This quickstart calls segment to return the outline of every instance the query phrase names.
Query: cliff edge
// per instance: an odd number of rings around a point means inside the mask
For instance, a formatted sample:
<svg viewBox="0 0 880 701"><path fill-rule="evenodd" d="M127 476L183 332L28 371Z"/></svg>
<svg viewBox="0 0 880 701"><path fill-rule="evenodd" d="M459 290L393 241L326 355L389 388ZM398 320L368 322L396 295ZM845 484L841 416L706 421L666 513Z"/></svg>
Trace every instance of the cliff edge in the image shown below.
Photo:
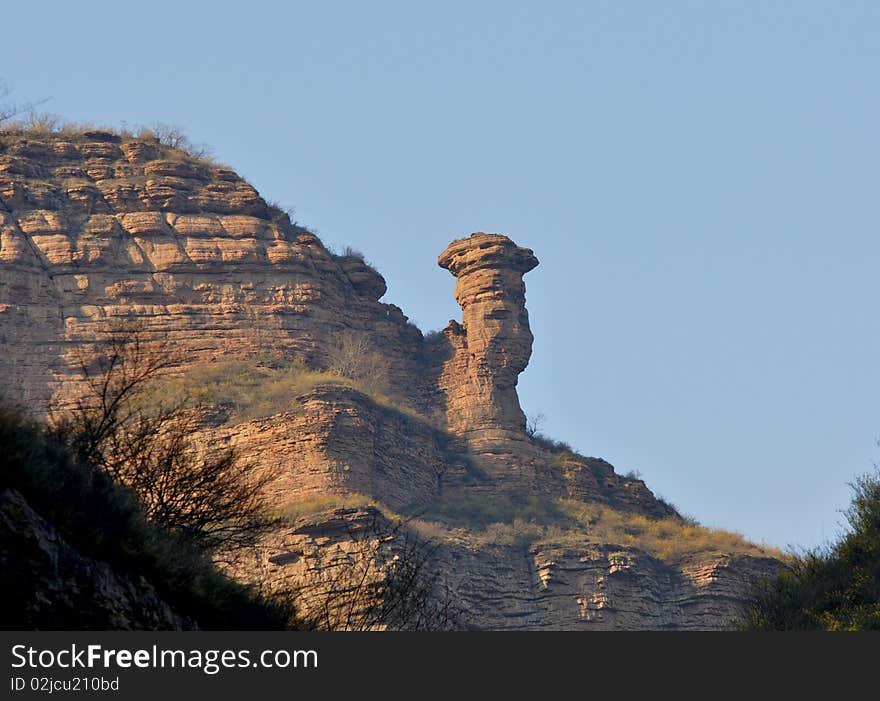
<svg viewBox="0 0 880 701"><path fill-rule="evenodd" d="M528 629L709 629L726 627L737 614L747 581L777 568L773 554L734 535L709 531L685 519L635 477L617 474L606 461L577 454L564 445L528 435L515 387L532 349L524 276L539 263L534 253L500 234L478 233L450 242L437 261L456 278L455 295L463 314L437 335L425 338L396 305L381 302L386 281L357 254L335 255L227 167L189 155L150 136L97 131L40 134L8 131L0 133L0 386L39 414L50 400L63 407L85 390L81 369L114 322L137 323L147 342L169 343L178 351L162 393L197 389L205 415L200 440L234 446L247 464L277 475L270 488L278 524L256 549L237 554L230 571L240 580L291 592L319 568L320 554L348 544L364 517L403 521L409 534L434 544L438 583L455 598L467 628Z"/></svg>

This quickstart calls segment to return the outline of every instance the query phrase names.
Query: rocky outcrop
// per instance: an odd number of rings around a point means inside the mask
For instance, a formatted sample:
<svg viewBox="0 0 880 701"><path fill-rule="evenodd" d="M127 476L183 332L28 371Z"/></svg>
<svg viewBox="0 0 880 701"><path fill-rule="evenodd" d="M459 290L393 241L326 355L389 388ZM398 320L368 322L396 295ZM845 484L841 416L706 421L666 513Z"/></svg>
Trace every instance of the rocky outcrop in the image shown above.
<svg viewBox="0 0 880 701"><path fill-rule="evenodd" d="M445 397L447 421L451 431L466 438L476 452L505 452L510 442L522 442L525 435L525 418L519 404L516 388L519 374L525 369L531 354L533 338L525 305L525 287L522 276L539 264L531 250L517 246L509 238L497 234L475 233L469 237L452 242L439 257L438 264L456 276L455 296L463 312L462 324L452 321L444 332L454 353L444 366L439 385Z"/></svg>
<svg viewBox="0 0 880 701"><path fill-rule="evenodd" d="M177 377L197 366L324 369L349 338L348 355L370 354L387 385L387 394L354 377L290 390L290 401L272 415L246 416L219 404L207 410L199 442L234 447L244 462L277 475L269 488L273 508L282 515L324 498L362 496L409 517L424 517L427 529L436 531L438 576L466 612L467 627L515 629L718 628L736 613L746 577L774 571L775 561L749 549L702 551L671 563L651 556L623 532L601 539L588 522L556 524L525 540L493 540L479 514L468 522L467 507L494 503L593 504L636 518L684 523L672 507L655 497L641 480L617 474L606 461L581 455L528 437L515 386L533 348L522 277L539 263L531 251L498 234L479 233L451 242L437 262L456 277L455 296L462 309L462 322L452 321L439 337L424 339L398 307L380 302L386 281L357 254L332 255L314 235L265 202L254 188L230 169L145 138L98 131L38 135L0 131L0 390L39 413L48 398L64 401L82 390L79 362L119 320L139 323L145 342L162 340L175 351ZM72 552L38 517L13 499L4 518L24 520L5 532L25 533L21 568L31 568L47 596L28 603L35 621L46 621L48 601L71 617L80 596L106 597L107 616L88 625L111 627L172 627L184 624L163 608L148 585L120 578ZM330 511L305 523L282 519L257 549L237 554L236 577L278 590L301 592L304 581L322 577L322 566L352 554L347 539L378 511ZM501 526L514 528L524 517L513 513Z"/></svg>
<svg viewBox="0 0 880 701"><path fill-rule="evenodd" d="M586 538L582 546L543 543L532 545L511 545L459 543L446 545L438 556L444 562L442 570L466 611L465 620L479 621L478 627L494 630L721 630L729 627L742 613L742 596L751 579L776 571L779 563L774 559L740 555L686 563L668 564L637 549L610 544L590 543Z"/></svg>
<svg viewBox="0 0 880 701"><path fill-rule="evenodd" d="M203 439L212 445L227 444L235 448L243 461L273 471L277 476L270 486L272 503L280 510L290 503L355 493L379 501L394 510L419 511L436 499L441 477L449 465L445 434L418 417L378 403L363 393L348 387L326 384L291 398L296 409L285 413L218 428L207 433Z"/></svg>
<svg viewBox="0 0 880 701"><path fill-rule="evenodd" d="M194 622L175 613L157 594L153 587L143 578L115 572L109 565L81 555L64 540L54 527L33 510L19 492L7 488L0 495L0 588L4 593L4 629L55 629L174 630L195 628Z"/></svg>
<svg viewBox="0 0 880 701"><path fill-rule="evenodd" d="M674 512L655 498L641 481L618 476L607 462L569 454L554 455L527 439L525 421L516 390L518 376L528 365L533 343L525 301L524 275L539 264L533 252L500 234L476 233L453 242L439 255L438 264L456 276L455 296L462 309L462 323L452 320L443 332L450 350L441 357L438 384L449 431L464 440L472 452L474 464L493 479L475 489L488 493L530 494L601 502L660 518Z"/></svg>
<svg viewBox="0 0 880 701"><path fill-rule="evenodd" d="M382 630L388 626L377 617L377 606L381 606L375 594L388 580L390 565L401 548L393 533L394 527L378 509L369 506L331 510L310 518L284 519L253 548L223 554L224 566L232 577L277 595L288 596L295 591L299 627L330 628L336 630Z"/></svg>
<svg viewBox="0 0 880 701"><path fill-rule="evenodd" d="M191 156L155 141L95 131L69 135L51 134L36 138L21 132L0 132L0 346L0 387L38 407L59 389L75 392L79 355L90 353L88 345L120 320L142 324L145 337L168 339L186 363L199 363L234 354L253 358L272 351L321 365L335 332L346 329L364 330L389 359L392 380L406 388L421 336L397 307L377 302L386 289L381 276L357 258L333 256L311 232L290 223L287 215L267 205L254 188L229 168Z"/></svg>
<svg viewBox="0 0 880 701"><path fill-rule="evenodd" d="M752 580L779 570L780 563L772 558L739 554L709 558L689 557L677 562L664 562L636 548L593 542L585 535L581 544L542 542L493 542L459 529L433 541L427 549L432 555L432 566L426 576L435 596L448 602L455 627L474 630L723 630L731 627L742 613L743 592ZM373 582L383 577L383 566L373 562L381 552L399 553L412 534L391 525L379 510L369 507L337 509L281 523L255 547L229 558L228 570L238 579L260 585L272 592L298 592L305 613L347 601L343 590L355 584L365 573ZM351 561L361 563L366 552L372 560L366 568L351 569Z"/></svg>

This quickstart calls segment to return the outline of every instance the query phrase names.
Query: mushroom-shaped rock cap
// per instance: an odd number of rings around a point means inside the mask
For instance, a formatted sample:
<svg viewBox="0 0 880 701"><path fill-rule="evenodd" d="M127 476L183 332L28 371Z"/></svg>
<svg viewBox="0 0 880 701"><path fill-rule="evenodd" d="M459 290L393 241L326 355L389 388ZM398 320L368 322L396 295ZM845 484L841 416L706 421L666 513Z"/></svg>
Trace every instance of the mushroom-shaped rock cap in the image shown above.
<svg viewBox="0 0 880 701"><path fill-rule="evenodd" d="M535 268L539 262L531 249L518 246L509 238L500 234L478 232L452 242L438 258L438 264L452 273L456 277L481 269L491 268L513 270L523 274Z"/></svg>

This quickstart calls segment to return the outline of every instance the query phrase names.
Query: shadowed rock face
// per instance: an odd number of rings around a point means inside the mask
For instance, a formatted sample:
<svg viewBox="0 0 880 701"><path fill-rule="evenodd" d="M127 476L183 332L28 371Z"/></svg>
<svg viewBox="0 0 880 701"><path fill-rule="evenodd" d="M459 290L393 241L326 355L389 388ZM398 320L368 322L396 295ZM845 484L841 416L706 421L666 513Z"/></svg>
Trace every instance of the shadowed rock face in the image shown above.
<svg viewBox="0 0 880 701"><path fill-rule="evenodd" d="M446 397L448 425L453 432L465 436L477 452L503 451L512 440L520 444L524 438L525 418L519 404L516 388L519 374L528 366L533 340L526 308L523 275L539 264L531 250L518 246L504 235L477 233L452 242L440 256L437 263L457 277L455 296L463 311L462 324L451 321L445 332L454 351L452 358L447 362L440 380L440 386Z"/></svg>
<svg viewBox="0 0 880 701"><path fill-rule="evenodd" d="M0 494L0 582L8 609L2 613L6 629L37 629L60 630L69 629L162 630L195 629L195 622L177 614L158 595L153 587L142 577L115 570L106 563L84 556L68 544L51 524L34 511L22 495L13 489L5 489Z"/></svg>

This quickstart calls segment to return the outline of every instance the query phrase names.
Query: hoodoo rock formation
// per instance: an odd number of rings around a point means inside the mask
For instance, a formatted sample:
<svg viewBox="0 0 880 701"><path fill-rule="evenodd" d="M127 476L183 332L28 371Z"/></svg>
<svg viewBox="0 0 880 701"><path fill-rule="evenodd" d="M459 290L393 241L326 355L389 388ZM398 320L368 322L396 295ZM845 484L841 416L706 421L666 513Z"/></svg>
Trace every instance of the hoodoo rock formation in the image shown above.
<svg viewBox="0 0 880 701"><path fill-rule="evenodd" d="M463 312L462 324L452 321L444 332L455 354L448 362L440 379L440 386L446 397L446 415L450 431L465 436L476 452L502 452L510 441L522 442L525 435L525 417L520 406L516 389L519 374L526 368L531 354L533 340L526 308L523 275L537 266L539 262L531 250L518 246L505 236L497 234L477 233L452 242L439 257L438 263L456 277L455 296Z"/></svg>
<svg viewBox="0 0 880 701"><path fill-rule="evenodd" d="M756 574L772 572L778 563L757 546L692 525L634 475L620 475L604 460L579 455L565 445L528 435L515 387L533 348L523 277L539 263L533 252L498 234L477 233L450 243L437 262L456 277L455 293L463 318L427 339L396 306L380 302L386 281L358 255L333 255L313 233L292 223L232 170L146 138L100 131L40 134L0 131L0 391L39 414L50 397L63 401L83 390L79 360L94 349L104 330L115 321L138 322L149 340L168 341L181 356L167 383L213 377L200 388L205 418L198 442L233 446L246 464L278 474L269 491L276 519L274 528L256 548L235 555L231 575L269 590L299 591L305 571L318 576L323 552L347 551L346 541L378 513L407 516L417 537L433 540L438 581L454 596L466 627L504 629L723 628L738 611L746 582Z"/></svg>

